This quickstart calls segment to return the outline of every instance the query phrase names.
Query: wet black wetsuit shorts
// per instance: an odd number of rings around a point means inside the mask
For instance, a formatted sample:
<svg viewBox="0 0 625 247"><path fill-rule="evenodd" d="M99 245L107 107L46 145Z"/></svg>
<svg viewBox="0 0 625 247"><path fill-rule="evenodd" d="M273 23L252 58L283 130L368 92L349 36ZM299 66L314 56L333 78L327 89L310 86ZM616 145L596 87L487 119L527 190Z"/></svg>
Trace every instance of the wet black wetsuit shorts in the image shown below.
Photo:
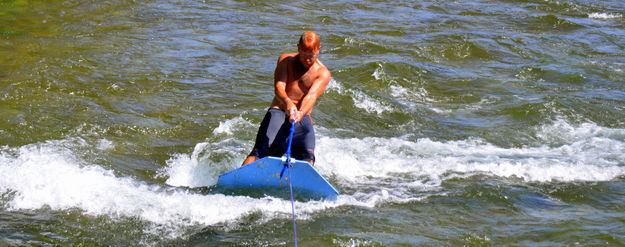
<svg viewBox="0 0 625 247"><path fill-rule="evenodd" d="M288 139L291 125L288 117L283 110L275 108L270 108L264 117L258 131L255 145L250 155L262 158L268 156L273 156L280 157L285 154L288 144ZM301 160L315 160L314 154L315 142L315 134L311 119L309 115L305 115L300 122L296 123L293 138L291 157Z"/></svg>

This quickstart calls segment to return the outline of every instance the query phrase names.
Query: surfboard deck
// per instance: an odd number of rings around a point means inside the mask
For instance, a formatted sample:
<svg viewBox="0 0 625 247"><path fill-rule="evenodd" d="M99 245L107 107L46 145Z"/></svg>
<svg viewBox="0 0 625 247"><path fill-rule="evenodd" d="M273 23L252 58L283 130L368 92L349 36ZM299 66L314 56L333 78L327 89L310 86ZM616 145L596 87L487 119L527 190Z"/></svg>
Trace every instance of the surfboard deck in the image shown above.
<svg viewBox="0 0 625 247"><path fill-rule="evenodd" d="M293 159L292 166L286 170L280 179L280 174L286 161L278 157L265 157L252 163L227 172L218 177L217 187L221 190L227 193L236 194L259 195L269 195L289 198L289 180L292 181L293 192L296 199L314 199L335 200L339 193L324 177L320 175L316 169L307 162Z"/></svg>

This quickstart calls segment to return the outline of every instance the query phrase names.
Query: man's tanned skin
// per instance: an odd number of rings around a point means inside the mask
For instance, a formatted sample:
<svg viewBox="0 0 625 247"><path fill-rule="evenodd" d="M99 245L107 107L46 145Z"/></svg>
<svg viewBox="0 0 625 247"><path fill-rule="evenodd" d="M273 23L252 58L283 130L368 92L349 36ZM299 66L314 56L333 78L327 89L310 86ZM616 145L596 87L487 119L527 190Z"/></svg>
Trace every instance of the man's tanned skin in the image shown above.
<svg viewBox="0 0 625 247"><path fill-rule="evenodd" d="M270 107L284 110L288 115L291 121L299 122L304 115L311 113L318 98L324 91L331 78L331 74L327 67L317 58L320 51L319 37L315 32L308 31L301 36L297 53L288 53L280 55L274 74L274 83L275 95ZM251 155L244 160L243 166L259 159L259 157ZM307 160L312 164L314 160Z"/></svg>

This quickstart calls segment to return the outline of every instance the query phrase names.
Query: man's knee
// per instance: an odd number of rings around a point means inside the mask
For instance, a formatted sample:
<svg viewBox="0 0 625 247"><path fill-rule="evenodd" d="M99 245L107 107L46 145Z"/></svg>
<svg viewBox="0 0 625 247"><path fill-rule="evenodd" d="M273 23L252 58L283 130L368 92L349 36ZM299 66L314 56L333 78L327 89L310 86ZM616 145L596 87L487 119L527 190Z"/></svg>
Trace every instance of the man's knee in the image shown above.
<svg viewBox="0 0 625 247"><path fill-rule="evenodd" d="M241 166L244 166L253 162L259 159L259 157L257 156L249 155L243 162Z"/></svg>
<svg viewBox="0 0 625 247"><path fill-rule="evenodd" d="M307 161L308 162L312 165L314 165L315 161L314 149L310 149L306 148L305 151L301 153L301 160Z"/></svg>

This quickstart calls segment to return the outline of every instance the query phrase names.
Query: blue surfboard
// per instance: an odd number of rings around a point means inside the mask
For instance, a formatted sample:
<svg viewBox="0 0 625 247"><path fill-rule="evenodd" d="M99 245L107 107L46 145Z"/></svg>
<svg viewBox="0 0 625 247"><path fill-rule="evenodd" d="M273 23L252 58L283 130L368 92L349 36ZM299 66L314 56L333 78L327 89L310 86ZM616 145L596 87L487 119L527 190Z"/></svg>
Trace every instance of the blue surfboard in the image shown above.
<svg viewBox="0 0 625 247"><path fill-rule="evenodd" d="M219 176L217 186L222 190L232 192L238 194L274 195L280 197L288 197L289 193L289 181L292 182L294 196L299 199L319 199L332 200L336 199L339 193L325 178L321 176L315 168L305 161L292 159L290 170L290 177L288 169L280 178L286 160L278 157L265 157L252 163L230 171Z"/></svg>

